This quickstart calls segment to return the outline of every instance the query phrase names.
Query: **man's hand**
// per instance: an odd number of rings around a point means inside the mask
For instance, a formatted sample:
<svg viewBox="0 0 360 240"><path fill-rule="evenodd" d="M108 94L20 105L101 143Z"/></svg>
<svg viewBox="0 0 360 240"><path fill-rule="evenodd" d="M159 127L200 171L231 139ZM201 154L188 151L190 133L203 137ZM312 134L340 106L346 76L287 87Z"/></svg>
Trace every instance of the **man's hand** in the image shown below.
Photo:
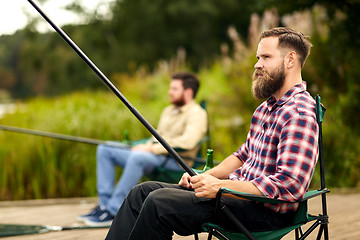
<svg viewBox="0 0 360 240"><path fill-rule="evenodd" d="M217 193L221 186L220 187L221 180L218 179L208 174L204 173L191 177L190 179L190 183L195 192L195 195L198 197L215 198Z"/></svg>
<svg viewBox="0 0 360 240"><path fill-rule="evenodd" d="M216 197L216 193L218 192L220 188L220 184L221 180L217 179L217 178L205 173L199 174L192 177L187 173L184 173L181 178L178 184L180 186L190 189L194 189L195 193L195 196L200 197L214 198Z"/></svg>
<svg viewBox="0 0 360 240"><path fill-rule="evenodd" d="M186 171L182 176L178 184L180 186L190 189L192 188L190 182L191 177Z"/></svg>
<svg viewBox="0 0 360 240"><path fill-rule="evenodd" d="M204 173L196 175L192 177L187 173L184 173L178 184L180 186L190 189L194 189L196 197L200 197L215 198L218 191L220 187L220 182L222 181L208 174Z"/></svg>
<svg viewBox="0 0 360 240"><path fill-rule="evenodd" d="M132 151L141 151L152 152L152 145L148 144L141 144L137 145L131 148Z"/></svg>

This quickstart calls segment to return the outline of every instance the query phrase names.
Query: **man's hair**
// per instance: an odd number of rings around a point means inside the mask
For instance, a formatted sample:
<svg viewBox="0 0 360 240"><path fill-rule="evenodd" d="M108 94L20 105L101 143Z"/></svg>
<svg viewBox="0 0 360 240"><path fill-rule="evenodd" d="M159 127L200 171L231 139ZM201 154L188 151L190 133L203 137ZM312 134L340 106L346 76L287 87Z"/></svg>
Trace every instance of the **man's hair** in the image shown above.
<svg viewBox="0 0 360 240"><path fill-rule="evenodd" d="M267 37L278 37L279 41L278 45L280 49L281 48L288 48L294 50L299 56L301 66L302 68L304 64L308 56L309 56L312 45L309 40L309 37L305 36L303 33L299 32L296 31L286 27L278 27L263 32L260 37L260 41L261 40Z"/></svg>
<svg viewBox="0 0 360 240"><path fill-rule="evenodd" d="M186 89L191 88L193 91L193 97L194 99L196 95L199 88L200 84L199 80L196 75L188 72L180 72L172 75L171 78L173 80L175 79L182 80L183 85L184 89Z"/></svg>

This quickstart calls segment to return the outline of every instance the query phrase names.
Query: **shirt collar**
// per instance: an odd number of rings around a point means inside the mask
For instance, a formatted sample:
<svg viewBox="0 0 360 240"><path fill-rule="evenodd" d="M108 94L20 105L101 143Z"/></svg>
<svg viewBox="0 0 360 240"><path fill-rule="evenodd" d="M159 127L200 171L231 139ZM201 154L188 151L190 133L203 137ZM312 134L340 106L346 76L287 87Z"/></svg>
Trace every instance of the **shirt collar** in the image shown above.
<svg viewBox="0 0 360 240"><path fill-rule="evenodd" d="M295 85L284 95L277 101L276 102L276 98L273 96L269 97L266 102L267 106L267 107L270 112L274 110L279 106L283 105L284 104L292 98L292 97L301 92L306 91L307 85L306 81L301 81L303 82L296 85Z"/></svg>

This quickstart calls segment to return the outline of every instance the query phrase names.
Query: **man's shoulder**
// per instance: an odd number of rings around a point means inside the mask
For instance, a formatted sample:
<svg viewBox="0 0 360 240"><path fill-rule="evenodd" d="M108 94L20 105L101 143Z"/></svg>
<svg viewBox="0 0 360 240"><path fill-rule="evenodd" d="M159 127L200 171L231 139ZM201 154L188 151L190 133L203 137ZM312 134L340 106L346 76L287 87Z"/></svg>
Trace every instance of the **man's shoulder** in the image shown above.
<svg viewBox="0 0 360 240"><path fill-rule="evenodd" d="M206 111L203 107L199 106L201 105L197 103L198 102L193 101L187 104L182 107L182 110L186 112L187 111L202 111L200 112Z"/></svg>
<svg viewBox="0 0 360 240"><path fill-rule="evenodd" d="M195 102L194 103L190 105L188 111L192 113L193 114L198 114L207 115L207 111L199 104Z"/></svg>
<svg viewBox="0 0 360 240"><path fill-rule="evenodd" d="M298 116L310 117L316 119L315 110L315 101L313 97L306 91L297 94L285 104L284 109L283 107L282 115L287 115L288 117L286 118L293 118L297 115Z"/></svg>
<svg viewBox="0 0 360 240"><path fill-rule="evenodd" d="M300 93L295 95L293 99L294 105L299 113L302 114L307 114L312 116L314 115L315 117L315 101L313 97L306 91Z"/></svg>

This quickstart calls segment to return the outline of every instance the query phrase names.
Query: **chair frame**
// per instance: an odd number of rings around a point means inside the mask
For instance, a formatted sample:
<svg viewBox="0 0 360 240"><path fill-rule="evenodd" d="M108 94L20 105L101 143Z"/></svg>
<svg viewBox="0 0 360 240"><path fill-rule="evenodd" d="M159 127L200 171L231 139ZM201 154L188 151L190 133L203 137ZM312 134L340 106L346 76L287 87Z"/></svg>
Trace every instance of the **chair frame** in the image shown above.
<svg viewBox="0 0 360 240"><path fill-rule="evenodd" d="M319 151L320 177L321 185L321 189L307 192L304 198L299 202L301 207L302 206L306 207L307 220L303 223L293 226L288 232L295 230L295 240L303 240L319 226L319 229L317 239L320 240L323 235L325 240L329 239L328 225L329 221L328 222L329 217L327 211L326 194L330 192L325 186L325 172L323 156L322 125L325 109L321 104L321 99L318 94L316 97L316 117L319 128L319 137L318 141ZM288 201L284 201L246 193L233 191L222 187L218 192L216 199L217 204L216 211L220 211L219 206L221 206L221 199L224 195L228 195L230 194L236 197L239 197L254 201L268 203L285 203ZM307 214L307 200L321 195L322 199L322 213L317 216ZM203 224L203 229L208 232L208 240L215 236L223 240L230 239L223 233L227 231L216 225L209 223ZM247 239L256 239L248 229L240 228L244 230L238 232L244 234ZM305 223L316 220L304 233L301 227ZM236 218L232 221L237 221L241 225L243 224ZM198 238L197 234L195 234L195 239L197 240Z"/></svg>

